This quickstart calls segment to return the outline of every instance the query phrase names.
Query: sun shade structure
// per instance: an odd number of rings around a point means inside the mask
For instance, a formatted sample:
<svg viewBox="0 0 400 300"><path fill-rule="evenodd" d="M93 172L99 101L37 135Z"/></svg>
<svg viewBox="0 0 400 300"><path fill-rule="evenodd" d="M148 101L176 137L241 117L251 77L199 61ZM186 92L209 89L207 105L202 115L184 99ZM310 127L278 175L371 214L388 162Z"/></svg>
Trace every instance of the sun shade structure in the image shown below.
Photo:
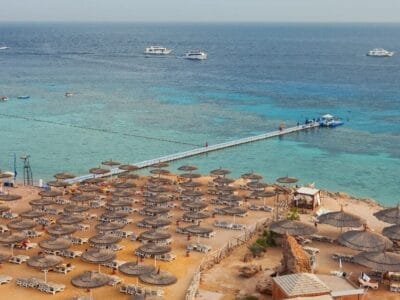
<svg viewBox="0 0 400 300"><path fill-rule="evenodd" d="M106 212L101 215L104 218L117 220L115 219L121 219L126 218L129 214L129 213L121 211L108 211L110 212Z"/></svg>
<svg viewBox="0 0 400 300"><path fill-rule="evenodd" d="M37 226L37 223L32 220L28 219L18 219L12 221L7 224L7 227L14 230L20 230L18 231L31 229Z"/></svg>
<svg viewBox="0 0 400 300"><path fill-rule="evenodd" d="M142 232L138 237L139 240L142 241L149 241L149 242L165 240L170 239L172 235L170 233L162 231L153 230L149 230L149 231Z"/></svg>
<svg viewBox="0 0 400 300"><path fill-rule="evenodd" d="M113 251L104 249L90 248L88 250L83 252L81 259L86 262L98 264L105 262L111 261L111 260L115 259L116 255Z"/></svg>
<svg viewBox="0 0 400 300"><path fill-rule="evenodd" d="M390 224L393 224L400 225L400 205L398 205L395 207L383 209L375 213L374 212L374 216L380 220Z"/></svg>
<svg viewBox="0 0 400 300"><path fill-rule="evenodd" d="M164 193L169 191L169 189L163 186L159 186L151 185L149 186L147 186L147 190L154 193Z"/></svg>
<svg viewBox="0 0 400 300"><path fill-rule="evenodd" d="M120 165L119 164L118 169L125 171L128 171L129 172L138 170L139 168L138 166L127 164L122 164L124 165Z"/></svg>
<svg viewBox="0 0 400 300"><path fill-rule="evenodd" d="M184 166L180 166L178 169L179 171L190 172L194 171L198 169L196 166L192 165L182 165Z"/></svg>
<svg viewBox="0 0 400 300"><path fill-rule="evenodd" d="M265 189L268 185L266 183L258 182L250 182L245 185L251 189L256 190L261 190Z"/></svg>
<svg viewBox="0 0 400 300"><path fill-rule="evenodd" d="M127 207L132 206L132 201L130 200L126 200L120 199L118 200L108 201L106 204L107 207Z"/></svg>
<svg viewBox="0 0 400 300"><path fill-rule="evenodd" d="M43 249L48 250L63 250L69 248L72 244L72 242L68 239L62 238L50 237L48 238L43 240L39 242L39 246Z"/></svg>
<svg viewBox="0 0 400 300"><path fill-rule="evenodd" d="M80 223L85 220L85 218L79 215L66 215L68 216L64 216L56 220L56 223L63 225L70 225Z"/></svg>
<svg viewBox="0 0 400 300"><path fill-rule="evenodd" d="M77 229L73 226L71 225L67 225L53 224L55 225L51 225L47 228L47 232L49 235L56 236L64 236L69 235L75 232L76 230Z"/></svg>
<svg viewBox="0 0 400 300"><path fill-rule="evenodd" d="M272 222L269 227L270 231L272 231L279 234L287 234L296 236L303 235L311 235L315 233L316 233L317 229L313 226L297 221L284 220L280 221Z"/></svg>
<svg viewBox="0 0 400 300"><path fill-rule="evenodd" d="M71 179L77 177L74 174L66 172L60 172L62 173L58 173L53 176L54 177L59 180L64 180Z"/></svg>
<svg viewBox="0 0 400 300"><path fill-rule="evenodd" d="M169 175L170 173L170 171L165 169L154 169L150 170L151 175L152 174L161 175Z"/></svg>
<svg viewBox="0 0 400 300"><path fill-rule="evenodd" d="M184 228L185 231L192 234L197 235L208 234L214 231L213 230L213 229L209 227L199 226L195 225L191 225Z"/></svg>
<svg viewBox="0 0 400 300"><path fill-rule="evenodd" d="M10 207L2 205L0 205L0 213L6 212L10 210Z"/></svg>
<svg viewBox="0 0 400 300"><path fill-rule="evenodd" d="M359 264L370 268L374 270L380 271L399 272L400 270L400 256L399 254L383 251L366 252L364 251L354 256L354 261Z"/></svg>
<svg viewBox="0 0 400 300"><path fill-rule="evenodd" d="M162 285L164 286L173 284L177 282L177 278L172 274L168 272L162 271L161 272L159 268L158 271L155 271L151 273L140 275L139 278L142 282L149 284L158 285Z"/></svg>
<svg viewBox="0 0 400 300"><path fill-rule="evenodd" d="M184 196L192 198L198 198L204 196L204 193L200 191L190 190L185 190L180 193Z"/></svg>
<svg viewBox="0 0 400 300"><path fill-rule="evenodd" d="M5 234L0 234L0 243L5 244L13 244L18 243L26 239L26 235L23 233L3 233Z"/></svg>
<svg viewBox="0 0 400 300"><path fill-rule="evenodd" d="M226 169L218 168L220 169L217 169L210 171L210 174L216 176L224 176L231 173L231 171Z"/></svg>
<svg viewBox="0 0 400 300"><path fill-rule="evenodd" d="M95 196L94 195L82 194L77 194L72 196L71 196L70 200L74 202L86 202L95 200Z"/></svg>
<svg viewBox="0 0 400 300"><path fill-rule="evenodd" d="M121 241L122 238L115 235L107 234L98 234L94 236L93 235L90 239L89 237L89 241L91 244L100 245L108 245L115 244Z"/></svg>
<svg viewBox="0 0 400 300"><path fill-rule="evenodd" d="M142 222L146 225L150 226L153 228L158 228L167 226L171 224L171 221L163 218L154 217L150 217L142 220Z"/></svg>
<svg viewBox="0 0 400 300"><path fill-rule="evenodd" d="M190 212L184 213L182 216L183 219L196 220L209 218L210 216L211 215L205 212L199 211L192 211Z"/></svg>
<svg viewBox="0 0 400 300"><path fill-rule="evenodd" d="M158 207L150 206L149 207L145 207L143 210L144 213L155 215L166 214L170 211L169 208L162 207Z"/></svg>
<svg viewBox="0 0 400 300"><path fill-rule="evenodd" d="M38 206L42 207L52 205L56 203L51 199L45 198L41 198L43 199L35 199L30 201L29 204L32 206Z"/></svg>
<svg viewBox="0 0 400 300"><path fill-rule="evenodd" d="M198 173L184 173L179 175L181 178L192 179L200 178L202 175Z"/></svg>
<svg viewBox="0 0 400 300"><path fill-rule="evenodd" d="M252 172L248 173L245 173L241 175L242 180L243 179L255 181L261 180L264 178L260 175Z"/></svg>
<svg viewBox="0 0 400 300"><path fill-rule="evenodd" d="M74 277L71 280L72 285L76 287L81 288L89 289L101 287L105 285L110 281L109 276L106 275L98 272L92 271L86 271Z"/></svg>
<svg viewBox="0 0 400 300"><path fill-rule="evenodd" d="M228 215L242 215L246 213L247 211L247 210L242 208L236 207L225 207L221 209L222 212Z"/></svg>
<svg viewBox="0 0 400 300"><path fill-rule="evenodd" d="M208 206L207 203L203 202L193 201L186 201L188 202L183 202L182 205L183 208L186 208L190 210L196 211L205 209Z"/></svg>
<svg viewBox="0 0 400 300"><path fill-rule="evenodd" d="M393 226L386 227L383 229L382 234L392 240L400 241L400 225L391 225Z"/></svg>
<svg viewBox="0 0 400 300"><path fill-rule="evenodd" d="M387 249L391 249L393 245L391 241L387 238L379 234L373 232L367 229L362 230L352 230L342 233L338 238L338 242L343 245L352 249L360 251L382 251Z"/></svg>
<svg viewBox="0 0 400 300"><path fill-rule="evenodd" d="M63 193L59 191L49 190L44 190L46 191L42 191L38 193L39 195L39 196L47 198L54 198L60 196L62 196Z"/></svg>
<svg viewBox="0 0 400 300"><path fill-rule="evenodd" d="M134 196L134 193L130 191L124 190L117 190L112 193L112 196L119 198L128 198Z"/></svg>
<svg viewBox="0 0 400 300"><path fill-rule="evenodd" d="M145 203L148 204L163 204L171 201L171 199L167 197L163 197L157 196L159 197L146 197L144 200Z"/></svg>
<svg viewBox="0 0 400 300"><path fill-rule="evenodd" d="M278 192L270 190L272 191L253 191L250 195L250 196L260 198L265 198L274 197L278 194L276 193Z"/></svg>
<svg viewBox="0 0 400 300"><path fill-rule="evenodd" d="M155 185L168 185L172 184L172 180L167 178L161 177L152 177L148 179L148 183L149 182Z"/></svg>
<svg viewBox="0 0 400 300"><path fill-rule="evenodd" d="M7 253L0 252L0 262L4 262L9 260L11 258L11 254L7 254Z"/></svg>
<svg viewBox="0 0 400 300"><path fill-rule="evenodd" d="M37 210L27 210L29 211L25 211L21 213L20 212L20 217L25 218L32 219L39 218L45 216L45 212Z"/></svg>
<svg viewBox="0 0 400 300"><path fill-rule="evenodd" d="M121 165L121 163L116 161L113 161L111 158L110 160L102 161L101 164L107 166L117 166Z"/></svg>
<svg viewBox="0 0 400 300"><path fill-rule="evenodd" d="M55 181L51 181L47 182L48 187L49 186L58 188L67 187L71 184L65 181L61 181L57 180Z"/></svg>
<svg viewBox="0 0 400 300"><path fill-rule="evenodd" d="M134 276L138 276L151 273L155 271L155 267L152 265L135 262L128 262L123 264L118 268L120 272L124 273L126 275Z"/></svg>
<svg viewBox="0 0 400 300"><path fill-rule="evenodd" d="M366 221L355 215L345 212L344 211L342 206L341 210L335 212L331 212L324 214L320 215L318 218L319 223L327 224L333 226L342 228L345 227L355 227L353 228L359 227L366 223Z"/></svg>
<svg viewBox="0 0 400 300"><path fill-rule="evenodd" d="M188 188L194 188L201 187L202 185L201 183L193 181L187 181L183 182L179 184L181 187Z"/></svg>
<svg viewBox="0 0 400 300"><path fill-rule="evenodd" d="M153 168L164 168L169 166L170 165L166 162L160 162L156 163L150 166Z"/></svg>
<svg viewBox="0 0 400 300"><path fill-rule="evenodd" d="M22 198L20 195L8 194L0 194L0 201L4 201L9 202L19 200Z"/></svg>
<svg viewBox="0 0 400 300"><path fill-rule="evenodd" d="M94 185L80 185L78 188L78 189L80 192L89 193L97 192L101 190L102 188L98 186Z"/></svg>
<svg viewBox="0 0 400 300"><path fill-rule="evenodd" d="M165 254L171 252L171 247L165 245L161 245L149 243L144 245L143 245L136 249L139 254L154 256L155 255L160 255Z"/></svg>
<svg viewBox="0 0 400 300"><path fill-rule="evenodd" d="M3 172L0 171L0 179L5 179L13 177L13 175L11 173Z"/></svg>
<svg viewBox="0 0 400 300"><path fill-rule="evenodd" d="M118 189L131 189L136 187L136 184L128 182L116 182L112 184L112 187Z"/></svg>
<svg viewBox="0 0 400 300"><path fill-rule="evenodd" d="M108 169L97 167L89 169L89 173L91 174L98 175L103 175L110 172Z"/></svg>
<svg viewBox="0 0 400 300"><path fill-rule="evenodd" d="M221 185L227 185L232 183L236 180L230 178L224 177L218 177L214 179L213 178L213 182L214 182Z"/></svg>
<svg viewBox="0 0 400 300"><path fill-rule="evenodd" d="M107 180L104 178L97 177L93 178L91 178L85 179L83 182L82 180L82 184L99 184L104 182Z"/></svg>
<svg viewBox="0 0 400 300"><path fill-rule="evenodd" d="M294 177L284 176L286 177L281 177L276 179L277 182L283 184L293 184L299 181L298 180L298 179Z"/></svg>
<svg viewBox="0 0 400 300"><path fill-rule="evenodd" d="M61 257L53 255L35 255L28 259L27 262L28 265L34 268L43 269L47 269L51 268L60 264L63 260Z"/></svg>
<svg viewBox="0 0 400 300"><path fill-rule="evenodd" d="M139 178L139 175L132 173L124 173L122 174L121 174L117 176L119 179L126 180L135 180Z"/></svg>
<svg viewBox="0 0 400 300"><path fill-rule="evenodd" d="M110 222L108 223L100 223L95 225L95 228L99 231L105 232L106 231L113 231L122 229L125 225L121 223Z"/></svg>
<svg viewBox="0 0 400 300"><path fill-rule="evenodd" d="M89 210L89 207L84 206L80 206L71 204L64 207L64 211L67 213L81 213L86 211Z"/></svg>

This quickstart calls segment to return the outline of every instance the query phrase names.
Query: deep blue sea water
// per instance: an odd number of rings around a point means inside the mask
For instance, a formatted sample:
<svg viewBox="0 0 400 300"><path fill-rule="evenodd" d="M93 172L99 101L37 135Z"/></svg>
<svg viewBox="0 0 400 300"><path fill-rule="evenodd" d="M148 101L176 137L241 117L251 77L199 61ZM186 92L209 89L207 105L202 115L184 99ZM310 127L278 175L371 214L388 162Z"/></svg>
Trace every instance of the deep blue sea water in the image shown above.
<svg viewBox="0 0 400 300"><path fill-rule="evenodd" d="M0 52L0 94L9 96L10 101L0 104L0 169L13 169L13 155L30 154L35 179L49 179L54 172L66 170L82 175L102 160L111 158L125 162L136 162L193 148L197 145L217 143L276 129L281 122L291 125L306 118L328 113L344 117L346 126L332 130L318 130L255 143L174 163L171 170L186 162L198 164L203 173L220 166L231 169L234 177L251 170L264 174L267 181L273 181L276 177L288 175L299 177L302 183L315 182L318 187L348 192L356 196L373 198L385 204L400 202L400 24L98 24L0 23L0 44L11 48ZM153 44L161 44L173 49L173 54L167 57L147 57L142 54L145 47ZM210 59L200 62L188 61L182 58L184 51L200 47L208 52ZM367 57L365 53L376 46L399 52L393 58L380 59ZM176 141L183 144L147 139L139 135ZM31 95L30 100L16 100L18 95ZM75 97L64 97L65 91L74 91ZM23 117L28 119L9 117L4 115ZM18 170L22 173L19 161Z"/></svg>

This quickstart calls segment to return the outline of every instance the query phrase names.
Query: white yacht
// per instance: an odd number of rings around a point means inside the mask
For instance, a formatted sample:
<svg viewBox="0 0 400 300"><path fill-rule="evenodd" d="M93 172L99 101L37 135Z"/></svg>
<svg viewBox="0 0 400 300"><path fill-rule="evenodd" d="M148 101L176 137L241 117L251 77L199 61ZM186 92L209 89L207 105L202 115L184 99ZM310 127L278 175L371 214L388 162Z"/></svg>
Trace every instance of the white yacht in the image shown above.
<svg viewBox="0 0 400 300"><path fill-rule="evenodd" d="M203 60L207 59L207 53L203 51L197 50L191 50L185 53L185 57L186 59L197 60Z"/></svg>
<svg viewBox="0 0 400 300"><path fill-rule="evenodd" d="M160 46L150 46L145 49L145 54L152 55L167 55L171 53L172 51L173 50Z"/></svg>
<svg viewBox="0 0 400 300"><path fill-rule="evenodd" d="M377 48L370 50L367 54L367 56L378 57L390 57L394 55L394 52L388 51L382 48Z"/></svg>

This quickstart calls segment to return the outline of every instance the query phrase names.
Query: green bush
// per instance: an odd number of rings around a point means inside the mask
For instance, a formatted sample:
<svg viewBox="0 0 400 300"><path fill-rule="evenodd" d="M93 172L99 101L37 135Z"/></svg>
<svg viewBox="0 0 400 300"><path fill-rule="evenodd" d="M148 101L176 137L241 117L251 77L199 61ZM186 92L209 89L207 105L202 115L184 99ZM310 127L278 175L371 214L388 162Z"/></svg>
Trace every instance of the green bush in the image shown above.
<svg viewBox="0 0 400 300"><path fill-rule="evenodd" d="M294 208L291 208L287 214L286 219L287 217L287 220L295 221L296 220L300 220L300 215L297 208L296 207L292 207Z"/></svg>

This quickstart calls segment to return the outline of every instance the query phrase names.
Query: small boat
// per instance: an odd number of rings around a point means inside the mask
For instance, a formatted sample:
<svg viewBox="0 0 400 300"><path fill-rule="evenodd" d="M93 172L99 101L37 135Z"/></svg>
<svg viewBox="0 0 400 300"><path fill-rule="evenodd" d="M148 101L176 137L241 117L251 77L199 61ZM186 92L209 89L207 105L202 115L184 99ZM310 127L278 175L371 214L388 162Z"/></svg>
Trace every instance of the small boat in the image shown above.
<svg viewBox="0 0 400 300"><path fill-rule="evenodd" d="M386 49L380 48L376 48L371 50L367 53L367 56L376 57L392 57L394 54L394 52L385 50Z"/></svg>
<svg viewBox="0 0 400 300"><path fill-rule="evenodd" d="M146 48L145 49L145 54L150 55L167 55L171 53L172 51L173 50L160 46L151 46Z"/></svg>
<svg viewBox="0 0 400 300"><path fill-rule="evenodd" d="M0 101L3 102L7 101L10 99L6 96L0 96Z"/></svg>
<svg viewBox="0 0 400 300"><path fill-rule="evenodd" d="M16 98L21 99L28 99L31 97L27 95L21 95L23 96L19 96Z"/></svg>
<svg viewBox="0 0 400 300"><path fill-rule="evenodd" d="M186 59L197 60L206 60L207 58L207 53L203 51L197 50L191 50L185 53L185 57Z"/></svg>
<svg viewBox="0 0 400 300"><path fill-rule="evenodd" d="M71 92L66 92L65 95L65 97L71 97L75 95Z"/></svg>
<svg viewBox="0 0 400 300"><path fill-rule="evenodd" d="M0 50L5 50L10 48L6 46L0 46Z"/></svg>
<svg viewBox="0 0 400 300"><path fill-rule="evenodd" d="M321 127L335 127L343 125L345 123L339 118L337 118L329 114L325 114L327 115L324 115L320 118L319 123Z"/></svg>

